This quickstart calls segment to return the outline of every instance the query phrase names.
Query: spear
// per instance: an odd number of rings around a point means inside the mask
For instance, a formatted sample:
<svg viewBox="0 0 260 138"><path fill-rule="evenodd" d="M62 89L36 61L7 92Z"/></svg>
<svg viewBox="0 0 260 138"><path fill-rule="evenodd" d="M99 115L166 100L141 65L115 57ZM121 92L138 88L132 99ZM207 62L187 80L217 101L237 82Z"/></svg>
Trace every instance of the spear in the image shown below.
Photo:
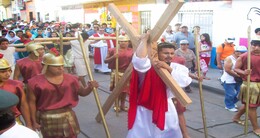
<svg viewBox="0 0 260 138"><path fill-rule="evenodd" d="M90 66L89 62L89 58L85 55L88 55L86 54L86 50L84 46L82 37L78 31L78 40L80 43L80 45L82 52L84 60L88 74L90 80L92 81L94 80L93 77ZM100 112L103 123L104 128L106 133L107 138L110 138L110 134L108 128L105 117L104 116L102 108L100 102L99 97L97 91L97 90L94 86L93 91L95 98L99 111Z"/></svg>
<svg viewBox="0 0 260 138"><path fill-rule="evenodd" d="M244 132L246 136L248 132L248 120L249 104L249 99L250 83L250 79L251 75L249 74L247 77L247 84L246 99L246 110L245 117L245 121ZM251 46L250 42L251 36L250 38L251 34L251 25L249 25L247 31L248 35L247 33L248 37L248 45L247 60L247 69L250 70L251 70Z"/></svg>
<svg viewBox="0 0 260 138"><path fill-rule="evenodd" d="M202 90L202 82L199 80L198 79L199 89L200 98L201 110L203 123L204 131L205 138L209 137L208 136L208 134L206 122L206 118L204 104L204 98ZM200 63L199 52L200 46L198 42L198 32L197 27L194 32L194 36L196 48L196 55L197 73L200 78L201 75L200 67Z"/></svg>
<svg viewBox="0 0 260 138"><path fill-rule="evenodd" d="M60 44L60 53L63 57L63 36L61 31L59 32Z"/></svg>
<svg viewBox="0 0 260 138"><path fill-rule="evenodd" d="M118 55L119 46L118 39L119 32L118 27L118 23L116 26L116 39L117 37L116 42L116 54ZM116 87L116 85L118 82L118 65L119 67L118 63L119 65L118 61L118 57L116 57L116 66L115 79L115 83L114 87ZM116 116L119 116L118 111L119 113L119 98L116 98L115 104L116 110Z"/></svg>

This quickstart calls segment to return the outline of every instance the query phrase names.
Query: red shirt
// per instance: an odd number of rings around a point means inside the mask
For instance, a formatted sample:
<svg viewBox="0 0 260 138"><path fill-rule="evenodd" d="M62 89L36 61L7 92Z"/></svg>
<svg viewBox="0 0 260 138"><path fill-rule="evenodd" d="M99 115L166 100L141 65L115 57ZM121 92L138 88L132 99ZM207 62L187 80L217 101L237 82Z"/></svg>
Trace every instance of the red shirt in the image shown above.
<svg viewBox="0 0 260 138"><path fill-rule="evenodd" d="M19 101L19 102L16 107L15 105L12 109L12 110L15 115L15 117L19 117L17 116L21 115L21 112L18 110L21 105L21 100L23 93L25 97L25 95L23 91L23 86L22 82L15 80L9 80L11 79L7 80L8 81L4 82L3 86L0 86L0 89L3 90L10 92L16 95L17 97L18 95Z"/></svg>
<svg viewBox="0 0 260 138"><path fill-rule="evenodd" d="M42 58L37 59L39 60L33 61L27 57L22 59L21 59L17 61L17 64L20 70L21 74L23 78L23 82L26 83L28 83L28 80L34 76L35 76L41 73L42 69Z"/></svg>
<svg viewBox="0 0 260 138"><path fill-rule="evenodd" d="M119 50L118 53L118 62L119 70L126 70L129 64L131 63L133 52L131 48L127 48L126 50ZM108 64L108 68L111 69L116 69L116 60L114 60L109 63ZM110 56L113 56L116 52L116 48L110 48L108 52Z"/></svg>
<svg viewBox="0 0 260 138"><path fill-rule="evenodd" d="M172 62L182 64L180 65L185 65L185 58L177 56L174 56L173 60L172 58Z"/></svg>
<svg viewBox="0 0 260 138"><path fill-rule="evenodd" d="M75 107L78 103L79 98L78 97L78 93L80 86L77 77L69 74L64 74L64 79L62 83L58 85L50 83L45 77L43 74L41 74L29 79L28 84L28 88L34 92L36 99L36 109L40 111L45 111L63 108L64 107Z"/></svg>
<svg viewBox="0 0 260 138"><path fill-rule="evenodd" d="M260 65L259 67L260 63L260 55L254 55L252 52L251 57L251 71L252 69L251 74L250 81L253 82L260 82ZM242 60L242 65L241 69L243 70L247 69L247 52L241 55L240 56ZM243 79L244 81L247 80L247 76L243 76Z"/></svg>

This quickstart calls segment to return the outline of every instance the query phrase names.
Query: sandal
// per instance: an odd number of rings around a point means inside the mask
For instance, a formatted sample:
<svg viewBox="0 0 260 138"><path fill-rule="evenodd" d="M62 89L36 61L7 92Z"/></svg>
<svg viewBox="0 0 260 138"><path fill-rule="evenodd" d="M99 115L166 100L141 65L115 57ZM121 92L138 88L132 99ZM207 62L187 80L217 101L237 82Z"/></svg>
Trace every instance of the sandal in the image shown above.
<svg viewBox="0 0 260 138"><path fill-rule="evenodd" d="M113 108L113 109L116 113L116 111L120 112L121 111L119 107L118 109L115 105Z"/></svg>
<svg viewBox="0 0 260 138"><path fill-rule="evenodd" d="M244 120L233 120L234 123L244 126L245 122Z"/></svg>
<svg viewBox="0 0 260 138"><path fill-rule="evenodd" d="M253 132L256 136L260 137L260 132L257 132L253 131Z"/></svg>
<svg viewBox="0 0 260 138"><path fill-rule="evenodd" d="M128 112L128 107L124 107L124 108L121 107L120 109L121 111Z"/></svg>

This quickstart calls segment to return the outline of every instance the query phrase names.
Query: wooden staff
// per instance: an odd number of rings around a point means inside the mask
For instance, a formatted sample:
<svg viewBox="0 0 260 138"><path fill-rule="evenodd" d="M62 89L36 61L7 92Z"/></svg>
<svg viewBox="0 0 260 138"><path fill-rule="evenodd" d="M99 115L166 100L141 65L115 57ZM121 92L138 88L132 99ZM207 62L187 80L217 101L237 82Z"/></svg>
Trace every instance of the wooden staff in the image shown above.
<svg viewBox="0 0 260 138"><path fill-rule="evenodd" d="M246 99L246 110L245 117L245 121L244 132L246 136L248 132L248 120L249 104L249 99L250 83L250 79L251 75L250 73L247 77L247 84ZM251 70L251 46L250 42L251 36L251 26L249 25L247 30L248 36L248 45L247 60L247 69L250 70Z"/></svg>
<svg viewBox="0 0 260 138"><path fill-rule="evenodd" d="M92 74L89 62L89 58L85 55L88 55L86 54L86 50L84 46L82 37L78 32L78 40L80 43L80 45L82 52L84 60L88 74L90 80L92 81L94 80ZM94 86L93 91L95 98L99 111L100 115L101 113L101 119L102 117L103 124L106 134L107 138L110 138L110 134L108 128L105 117L104 118L103 110L102 110L99 98L97 91L97 90Z"/></svg>
<svg viewBox="0 0 260 138"><path fill-rule="evenodd" d="M116 87L116 85L118 82L118 77L119 79L118 72L118 65L119 67L118 57L116 57L116 65L115 80L115 86L113 87ZM117 37L116 42L116 54L118 54L119 46L118 40L119 32L118 28L119 28L117 23L116 28L116 39ZM116 110L116 116L119 116L119 98L116 98L115 104Z"/></svg>
<svg viewBox="0 0 260 138"><path fill-rule="evenodd" d="M60 53L63 57L64 52L63 54L63 36L61 31L59 32L60 44Z"/></svg>
<svg viewBox="0 0 260 138"><path fill-rule="evenodd" d="M89 40L116 40L118 38L114 37L90 37Z"/></svg>
<svg viewBox="0 0 260 138"><path fill-rule="evenodd" d="M12 47L16 47L25 46L28 44L19 43L21 44L11 44L8 46ZM45 42L36 42L43 45L46 44L53 44L53 42L49 41Z"/></svg>
<svg viewBox="0 0 260 138"><path fill-rule="evenodd" d="M54 37L56 38L36 38L32 40L34 41L56 41L61 39L58 37ZM75 40L79 38L73 37L63 37L63 40Z"/></svg>
<svg viewBox="0 0 260 138"><path fill-rule="evenodd" d="M206 118L204 104L204 98L202 90L202 83L199 79L198 81L199 87L200 100L201 108L202 118L203 122L204 132L205 138L209 137L208 136L207 126L206 122ZM197 71L198 79L201 77L200 65L200 61L199 52L200 46L198 42L198 32L197 27L194 32L194 36L196 49L196 57L197 67Z"/></svg>

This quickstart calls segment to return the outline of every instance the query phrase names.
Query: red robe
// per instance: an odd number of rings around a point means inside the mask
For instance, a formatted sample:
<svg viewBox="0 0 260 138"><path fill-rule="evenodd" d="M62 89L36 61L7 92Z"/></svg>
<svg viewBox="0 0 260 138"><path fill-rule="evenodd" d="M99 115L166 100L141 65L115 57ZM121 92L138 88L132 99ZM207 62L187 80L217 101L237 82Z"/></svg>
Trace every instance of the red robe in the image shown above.
<svg viewBox="0 0 260 138"><path fill-rule="evenodd" d="M16 97L17 95L19 99L19 103L15 106L12 109L12 110L15 115L15 117L17 117L22 114L21 113L19 110L20 105L21 107L21 99L23 92L23 86L22 82L15 80L9 80L11 79L7 80L8 81L4 82L3 86L0 86L0 89L3 90L10 92L16 95Z"/></svg>
<svg viewBox="0 0 260 138"><path fill-rule="evenodd" d="M166 86L159 76L158 76L153 67L151 67L151 69L147 71L144 79L143 82L139 82L138 72L133 68L133 69L130 86L130 99L129 97L130 107L128 113L128 128L129 130L133 127L135 120L137 110L137 106L142 106L150 110L152 110L152 118L153 122L159 129L164 130L165 122L165 114L168 110L167 96L166 91ZM139 87L140 83L142 83L141 87Z"/></svg>
<svg viewBox="0 0 260 138"><path fill-rule="evenodd" d="M42 69L42 58L37 59L39 60L33 61L27 57L22 59L21 59L17 61L17 64L20 70L21 74L23 78L23 82L26 83L28 83L28 80L34 76L35 76L41 73Z"/></svg>
<svg viewBox="0 0 260 138"><path fill-rule="evenodd" d="M94 64L102 64L101 57L101 55L100 48L96 48L95 46L94 53ZM111 45L110 40L106 40L108 48L109 50L111 47ZM100 37L98 33L92 35L95 37ZM110 35L105 33L104 36L106 37L110 36ZM115 46L114 40L113 42L114 46Z"/></svg>

